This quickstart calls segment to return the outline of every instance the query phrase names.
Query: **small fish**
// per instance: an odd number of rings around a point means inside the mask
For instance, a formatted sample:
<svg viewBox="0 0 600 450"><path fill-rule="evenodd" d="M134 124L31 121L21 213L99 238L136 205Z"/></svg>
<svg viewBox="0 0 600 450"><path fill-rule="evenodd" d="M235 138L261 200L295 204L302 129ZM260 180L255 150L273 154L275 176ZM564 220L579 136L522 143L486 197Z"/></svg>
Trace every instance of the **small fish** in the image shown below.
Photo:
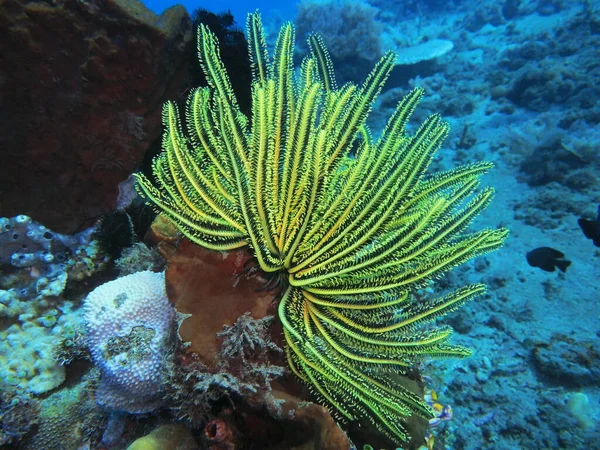
<svg viewBox="0 0 600 450"><path fill-rule="evenodd" d="M597 219L592 220L581 218L578 219L578 224L585 236L587 238L592 240L595 246L600 247L600 204L598 207Z"/></svg>
<svg viewBox="0 0 600 450"><path fill-rule="evenodd" d="M529 265L533 267L537 267L545 271L554 272L557 266L564 273L571 262L562 258L566 255L559 251L549 247L539 247L527 253L526 258Z"/></svg>

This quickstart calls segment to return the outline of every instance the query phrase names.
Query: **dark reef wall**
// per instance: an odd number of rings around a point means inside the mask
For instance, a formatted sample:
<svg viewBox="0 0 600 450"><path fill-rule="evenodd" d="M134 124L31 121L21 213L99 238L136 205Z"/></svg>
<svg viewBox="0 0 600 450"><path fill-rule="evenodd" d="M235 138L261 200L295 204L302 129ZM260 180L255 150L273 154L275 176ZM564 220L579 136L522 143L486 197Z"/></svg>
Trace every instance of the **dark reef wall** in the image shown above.
<svg viewBox="0 0 600 450"><path fill-rule="evenodd" d="M172 7L158 17L135 0L38 1L0 0L0 155L0 213L5 216L25 214L59 232L70 232L93 221L99 214L114 209L119 184L138 166L150 144L161 135L161 106L166 99L177 99L185 88L189 51L194 42L190 17L182 6Z"/></svg>

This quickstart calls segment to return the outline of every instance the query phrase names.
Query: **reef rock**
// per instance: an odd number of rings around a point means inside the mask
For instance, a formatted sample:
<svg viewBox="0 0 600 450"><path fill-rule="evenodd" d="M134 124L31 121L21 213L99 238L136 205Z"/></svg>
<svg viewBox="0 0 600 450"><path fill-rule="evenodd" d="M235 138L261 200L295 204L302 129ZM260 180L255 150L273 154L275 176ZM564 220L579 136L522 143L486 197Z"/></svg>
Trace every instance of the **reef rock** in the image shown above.
<svg viewBox="0 0 600 450"><path fill-rule="evenodd" d="M251 269L251 254L246 248L231 252L218 252L204 249L188 240L183 240L176 252L170 255L166 275L167 292L170 300L179 312L188 316L183 322L179 330L183 342L190 343L186 350L196 353L202 362L208 366L212 364L219 350L219 339L216 335L222 331L224 326L231 326L248 311L253 319L260 319L274 312L274 292L264 291L266 280L257 274L250 276L247 269Z"/></svg>
<svg viewBox="0 0 600 450"><path fill-rule="evenodd" d="M26 214L57 232L72 232L101 214L114 208L119 184L140 164L147 149L160 135L161 105L165 100L176 98L181 91L187 71L188 51L193 44L191 21L183 6L174 6L158 17L136 0L44 1L0 0L0 92L4 114L0 124L0 146L3 150L3 162L0 168L0 202L4 215Z"/></svg>

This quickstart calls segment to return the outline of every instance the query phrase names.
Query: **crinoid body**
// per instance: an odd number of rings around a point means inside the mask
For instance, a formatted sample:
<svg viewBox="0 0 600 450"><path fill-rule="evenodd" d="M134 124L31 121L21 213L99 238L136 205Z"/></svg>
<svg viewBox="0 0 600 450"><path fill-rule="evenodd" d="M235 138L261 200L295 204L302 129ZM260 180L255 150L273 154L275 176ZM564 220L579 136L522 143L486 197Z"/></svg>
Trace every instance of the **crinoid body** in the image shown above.
<svg viewBox="0 0 600 450"><path fill-rule="evenodd" d="M199 28L198 45L199 59L210 86L192 91L187 102L184 130L175 103L164 105L164 150L153 163L153 180L138 174L138 191L192 241L209 249L224 251L249 246L264 273L282 272L287 280L277 309L285 335L288 365L338 416L350 420L369 420L398 445L410 439L404 423L408 416L434 417L431 410L420 397L392 382L391 372L403 373L426 357L469 356L469 349L448 343L452 329L424 326L485 291L484 285L468 285L431 301L418 300L412 293L451 268L501 246L507 235L506 229L469 231L469 223L489 204L494 192L489 188L477 190L479 178L492 167L490 163L475 163L440 173L426 174L427 167L448 133L448 125L437 115L429 116L413 135L407 133L406 124L424 92L415 88L403 98L378 139L373 139L365 123L373 102L394 65L394 53L384 55L362 85L337 86L327 51L317 34L309 39L311 52L302 62L299 78L293 74L294 27L290 24L282 26L271 61L267 49L259 14L250 14L247 23L253 80L251 118L241 113L222 62L215 37L204 25Z"/></svg>

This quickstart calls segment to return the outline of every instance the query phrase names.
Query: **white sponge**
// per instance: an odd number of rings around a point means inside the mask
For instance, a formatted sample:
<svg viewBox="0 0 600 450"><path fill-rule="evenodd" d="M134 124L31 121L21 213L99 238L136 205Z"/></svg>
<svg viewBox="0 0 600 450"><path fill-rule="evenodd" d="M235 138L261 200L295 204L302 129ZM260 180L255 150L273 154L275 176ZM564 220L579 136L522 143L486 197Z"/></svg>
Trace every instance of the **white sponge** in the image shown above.
<svg viewBox="0 0 600 450"><path fill-rule="evenodd" d="M87 296L84 306L84 319L86 323L87 341L93 360L102 372L102 379L95 396L98 403L109 408L134 413L144 413L159 407L164 384L164 362L171 348L174 326L175 312L166 295L164 273L154 273L147 270L122 277L97 287Z"/></svg>

